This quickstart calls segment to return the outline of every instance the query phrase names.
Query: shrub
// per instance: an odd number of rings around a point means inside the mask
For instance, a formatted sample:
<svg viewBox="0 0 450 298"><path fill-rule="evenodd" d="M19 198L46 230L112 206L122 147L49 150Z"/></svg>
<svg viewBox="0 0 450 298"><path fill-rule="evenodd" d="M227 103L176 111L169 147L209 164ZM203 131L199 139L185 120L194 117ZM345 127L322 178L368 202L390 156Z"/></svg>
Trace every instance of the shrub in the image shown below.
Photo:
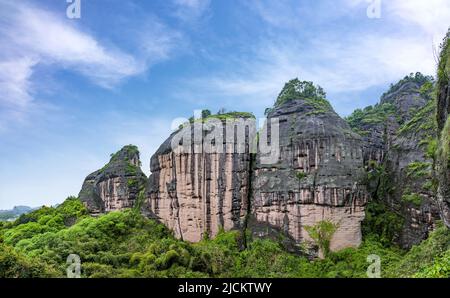
<svg viewBox="0 0 450 298"><path fill-rule="evenodd" d="M319 222L313 226L304 226L309 235L315 242L318 246L324 257L327 257L330 251L330 243L333 236L338 227L338 225L329 221L324 220Z"/></svg>

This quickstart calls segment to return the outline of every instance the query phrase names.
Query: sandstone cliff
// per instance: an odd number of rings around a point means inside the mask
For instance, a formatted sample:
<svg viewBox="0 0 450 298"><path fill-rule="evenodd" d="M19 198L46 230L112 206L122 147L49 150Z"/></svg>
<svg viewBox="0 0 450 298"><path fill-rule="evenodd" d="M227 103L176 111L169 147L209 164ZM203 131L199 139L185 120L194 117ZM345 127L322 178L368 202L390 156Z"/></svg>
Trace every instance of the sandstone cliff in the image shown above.
<svg viewBox="0 0 450 298"><path fill-rule="evenodd" d="M221 227L226 230L237 229L242 229L248 208L248 200L250 167L250 156L248 146L241 154L237 149L238 144L236 138L227 135L225 120L233 120L253 118L241 113L232 113L206 119L195 124L200 126L200 133L204 138L199 143L193 138L184 140L185 150L181 152L172 146L174 138L185 130L189 136L193 134L194 126L189 124L185 127L175 132L166 140L152 157L150 165L152 171L147 189L148 195L146 206L156 217L174 231L176 236L182 239L194 242L199 241L204 237L212 237L216 235ZM208 123L214 122L214 120L218 121L215 129L223 131L223 138L216 145L222 147L220 152L206 153L206 149L209 130Z"/></svg>
<svg viewBox="0 0 450 298"><path fill-rule="evenodd" d="M282 92L282 104L277 103L268 116L268 123L273 119L279 120L279 157L269 163L265 162L265 154L259 151L254 154L250 151L252 139L251 127L245 132L245 152L236 153L237 139L224 137L224 141L219 143L224 148L222 153L194 153L195 146L193 142L182 152L173 149L173 139L180 131L176 132L166 140L151 159L151 175L149 180L147 206L156 217L172 229L178 237L191 241L199 241L205 235L213 237L222 226L226 230L247 228L257 237L271 236L276 237L283 235L294 248L304 241L312 241L304 228L325 221L335 222L338 228L331 242L331 248L335 250L345 247L358 246L361 240L361 222L364 217L364 208L368 195L362 182L364 177L361 137L352 131L346 122L337 115L325 99L300 96L296 92L290 93L285 90L300 82L293 79ZM207 136L208 130L202 127L202 134ZM259 138L263 138L265 132L261 130ZM222 122L225 135L229 133ZM187 135L192 135L190 126ZM273 136L268 136L269 142Z"/></svg>
<svg viewBox="0 0 450 298"><path fill-rule="evenodd" d="M79 199L85 204L92 214L96 214L116 210L133 207L138 197L139 192L144 189L147 178L140 168L140 163L139 152L136 146L129 145L124 147L112 156L108 164L101 169L94 172L87 176L84 182L81 190L79 194Z"/></svg>
<svg viewBox="0 0 450 298"><path fill-rule="evenodd" d="M369 196L363 183L364 174L361 136L352 131L347 123L335 113L329 103L323 98L318 98L298 91L303 83L295 79L286 84L274 108L269 111L267 121L279 119L279 159L273 164L264 164L261 160L262 154L258 153L254 167L251 208L251 225L254 235L265 236L279 231L297 243L312 241L305 227L315 225L321 221L329 221L337 224L337 230L331 240L330 246L332 250L358 246L361 241L361 222L364 218L364 207ZM294 86L294 92L285 91ZM310 83L306 86L314 88Z"/></svg>
<svg viewBox="0 0 450 298"><path fill-rule="evenodd" d="M285 85L273 108L267 109L266 125L257 133L253 115L238 112L216 115L208 114L183 125L164 142L152 157L150 162L151 176L147 179L140 169L139 153L135 146L127 146L114 155L106 166L86 177L79 197L93 214L138 206L143 213L164 223L181 239L197 243L204 237L214 237L221 230L239 230L254 237L270 237L282 240L287 248L297 251L301 244L312 243L309 228L323 222L333 222L337 228L331 239L330 248L334 250L359 245L362 239L361 224L372 232L379 229L389 244L393 241L407 248L426 238L440 216L449 224L449 177L448 144L450 126L448 118L449 96L447 79L439 79L438 101L434 96L434 80L418 73L404 78L383 95L379 104L356 111L345 121L335 113L321 88L310 83L292 80ZM275 159L271 155L275 152L266 150L265 145L276 149ZM439 134L440 143L435 142ZM438 122L434 116L437 110Z"/></svg>

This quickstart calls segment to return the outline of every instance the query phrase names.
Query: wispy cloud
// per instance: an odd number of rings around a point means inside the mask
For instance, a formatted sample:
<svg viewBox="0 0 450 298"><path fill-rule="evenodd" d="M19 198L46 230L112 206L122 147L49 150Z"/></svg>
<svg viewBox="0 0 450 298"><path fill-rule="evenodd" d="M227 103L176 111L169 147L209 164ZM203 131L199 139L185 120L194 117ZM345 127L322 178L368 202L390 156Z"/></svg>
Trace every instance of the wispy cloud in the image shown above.
<svg viewBox="0 0 450 298"><path fill-rule="evenodd" d="M31 88L30 79L32 72L32 68L37 62L37 60L30 57L22 57L14 60L8 60L0 61L0 90L2 90L2 96L0 99L5 105L23 107L29 103L32 99L29 93Z"/></svg>
<svg viewBox="0 0 450 298"><path fill-rule="evenodd" d="M225 97L230 103L261 110L265 107L271 105L285 82L295 77L313 81L323 86L326 90L334 93L354 91L360 91L373 86L390 83L413 71L420 71L430 74L434 73L434 63L431 44L420 44L420 40L410 39L403 39L399 40L393 37L368 36L363 38L351 38L351 42L338 39L316 39L311 42L312 47L304 47L300 42L264 41L254 48L254 59L250 60L244 57L237 62L234 70L230 70L206 77L202 77L191 80L188 84L196 97L206 97L201 93L206 93L209 98Z"/></svg>
<svg viewBox="0 0 450 298"><path fill-rule="evenodd" d="M390 20L375 20L380 27L370 27L366 30L351 30L347 31L319 30L313 35L308 36L301 32L306 29L297 27L299 18L307 23L311 13L306 11L298 10L299 2L287 1L272 2L256 1L249 2L253 9L266 24L274 30L263 36L250 51L251 55L245 55L219 58L227 61L228 67L217 73L190 80L187 89L192 90L192 97L202 97L219 98L223 101L249 108L261 110L271 104L286 81L295 77L316 82L332 94L354 92L358 92L394 82L410 72L420 71L424 73L433 75L435 71L435 63L433 49L435 45L431 36L441 34L440 39L449 24L450 2L436 0L430 1L431 7L425 8L429 1L383 1L384 17ZM334 17L349 18L359 12L364 19L368 2L364 0L346 0L338 3ZM317 19L333 13L319 10L314 23L321 23ZM403 27L397 32L391 30L392 26ZM283 30L280 38L276 33L277 28ZM333 3L328 9L334 8ZM298 14L296 18L291 14Z"/></svg>
<svg viewBox="0 0 450 298"><path fill-rule="evenodd" d="M173 0L173 4L175 5L175 15L179 18L184 21L191 21L196 20L204 15L208 9L210 5L211 0Z"/></svg>
<svg viewBox="0 0 450 298"><path fill-rule="evenodd" d="M393 16L398 17L404 21L410 23L414 23L416 24L429 35L433 37L434 42L440 42L450 26L450 2L446 0L427 0L429 1L414 0L404 1L396 0L391 3L386 3L386 8Z"/></svg>
<svg viewBox="0 0 450 298"><path fill-rule="evenodd" d="M118 84L125 79L145 72L149 67L155 63L168 58L180 39L180 34L160 23L155 19L151 19L151 24L141 27L147 29L136 35L138 39L138 51L131 53L124 51L110 43L102 42L92 34L78 27L74 23L51 12L25 2L19 3L3 0L0 3L0 86L2 90L0 97L0 106L7 108L11 112L25 109L33 100L34 68L42 65L55 68L70 70L89 78L93 83L105 88L110 88Z"/></svg>
<svg viewBox="0 0 450 298"><path fill-rule="evenodd" d="M429 0L425 1L421 0L410 0L406 1L402 0L393 0L385 1L381 0L382 18L390 19L394 20L402 25L409 25L414 24L427 34L440 41L448 30L450 17L450 2L446 0ZM356 7L367 7L369 2L366 0L344 0L345 5L355 8Z"/></svg>

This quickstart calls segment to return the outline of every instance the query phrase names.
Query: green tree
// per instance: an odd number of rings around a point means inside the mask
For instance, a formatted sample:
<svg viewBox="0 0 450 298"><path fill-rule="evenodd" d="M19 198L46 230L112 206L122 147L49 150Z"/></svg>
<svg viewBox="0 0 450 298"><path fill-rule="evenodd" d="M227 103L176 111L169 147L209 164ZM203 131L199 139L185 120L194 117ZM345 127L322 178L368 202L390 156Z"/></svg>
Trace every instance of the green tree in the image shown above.
<svg viewBox="0 0 450 298"><path fill-rule="evenodd" d="M282 90L278 96L277 100L275 105L279 105L289 100L298 99L304 99L325 100L326 98L326 94L322 88L322 87L314 85L314 83L309 81L301 81L297 78L295 78L286 83Z"/></svg>
<svg viewBox="0 0 450 298"><path fill-rule="evenodd" d="M331 240L339 225L326 220L324 220L319 222L313 226L304 226L309 235L315 242L318 246L322 254L325 259L329 254L330 250L330 246Z"/></svg>

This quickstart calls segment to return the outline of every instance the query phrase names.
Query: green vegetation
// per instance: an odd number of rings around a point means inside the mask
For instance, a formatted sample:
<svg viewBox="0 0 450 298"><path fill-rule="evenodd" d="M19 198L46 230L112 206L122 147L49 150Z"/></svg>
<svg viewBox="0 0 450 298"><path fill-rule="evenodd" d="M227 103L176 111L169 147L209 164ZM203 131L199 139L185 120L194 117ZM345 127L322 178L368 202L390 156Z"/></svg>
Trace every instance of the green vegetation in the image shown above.
<svg viewBox="0 0 450 298"><path fill-rule="evenodd" d="M140 165L141 167L141 161L136 167L129 158L133 158L135 156L139 156L139 151L137 146L133 145L127 145L117 152L110 155L110 160L104 167L99 170L99 173L103 173L109 169L114 168L114 166L125 164L123 165L127 167L126 171L128 175L135 175L139 170Z"/></svg>
<svg viewBox="0 0 450 298"><path fill-rule="evenodd" d="M398 131L399 135L412 132L425 131L429 135L436 127L436 123L434 115L436 110L436 103L433 99L434 91L434 83L433 78L429 76L425 76L420 73L418 73L407 76L394 85L391 85L390 89L381 96L381 103L361 109L356 109L350 116L346 117L346 120L354 131L364 136L369 133L368 125L375 125L380 124L385 125L387 118L394 118L401 126ZM386 101L387 96L392 93L397 92L404 84L409 82L416 83L419 87L419 92L424 98L428 100L425 106L416 111L410 110L412 117L409 121L403 123L393 103Z"/></svg>
<svg viewBox="0 0 450 298"><path fill-rule="evenodd" d="M133 145L130 144L125 146L119 151L110 155L110 163L118 161L122 152L124 152L126 153L125 157L124 157L126 161L129 161L129 157L132 156L139 155L139 151L137 146Z"/></svg>
<svg viewBox="0 0 450 298"><path fill-rule="evenodd" d="M441 133L439 144L436 155L443 164L440 166L445 169L450 167L450 115L447 119L443 129Z"/></svg>
<svg viewBox="0 0 450 298"><path fill-rule="evenodd" d="M426 105L421 108L415 113L413 114L412 118L401 125L397 132L400 136L408 133L421 131L427 135L434 134L437 128L436 117L435 118L436 108L436 100L431 100L426 103Z"/></svg>
<svg viewBox="0 0 450 298"><path fill-rule="evenodd" d="M450 28L446 35L443 42L440 47L440 56L438 68L438 87L441 87L443 85L447 84L448 81L450 77L450 41L449 43L450 35Z"/></svg>
<svg viewBox="0 0 450 298"><path fill-rule="evenodd" d="M416 206L416 207L420 207L422 204L422 198L419 194L415 193L407 193L409 194L404 194L402 197L402 201L408 203L410 203Z"/></svg>
<svg viewBox="0 0 450 298"><path fill-rule="evenodd" d="M450 252L448 249L446 252L441 254L436 257L434 262L433 264L419 269L417 273L413 275L416 277L423 278L448 278L450 275Z"/></svg>
<svg viewBox="0 0 450 298"><path fill-rule="evenodd" d="M381 100L385 99L388 95L398 91L405 83L410 83L408 82L416 83L419 87L419 88L428 83L433 82L433 77L429 76L424 76L422 73L418 72L416 73L411 73L410 75L406 76L401 80L395 84L391 84L391 85L388 91L386 92L381 96ZM428 88L430 86L428 86L424 88Z"/></svg>
<svg viewBox="0 0 450 298"><path fill-rule="evenodd" d="M64 277L66 273L66 259L69 254L78 254L82 261L82 276L91 278L110 277L366 277L367 255L376 254L380 256L382 264L382 277L399 277L404 276L449 277L449 259L450 231L441 226L425 241L408 252L380 243L373 230L364 235L364 240L360 248L349 248L336 252L329 252L329 242L336 228L335 224L325 221L307 229L312 237L326 253L326 258L312 261L306 257L288 253L279 242L267 239L248 239L247 248L243 247L243 234L237 231L221 232L213 239L204 239L198 243L192 244L175 239L170 231L161 224L141 216L137 209L110 213L97 217L89 217L82 203L73 197L56 208L44 207L22 217L15 222L0 224L0 277ZM71 222L63 223L67 218Z"/></svg>
<svg viewBox="0 0 450 298"><path fill-rule="evenodd" d="M245 118L243 119L251 118L255 119L255 117L252 113L248 112L241 112L235 111L227 112L223 109L219 110L217 114L212 114L209 110L205 109L207 110L202 110L201 114L201 118L195 120L194 116L193 116L189 118L189 122L180 125L180 129L181 128L190 123L199 122L203 122L203 123L209 120L216 119L223 121L225 121L228 119L232 119Z"/></svg>
<svg viewBox="0 0 450 298"><path fill-rule="evenodd" d="M363 182L367 185L372 185L371 192L372 200L369 201L365 208L365 218L362 224L362 234L365 239L370 239L378 243L384 247L391 247L398 239L404 224L404 219L401 214L388 207L385 202L387 197L393 194L394 188L391 176L387 170L385 164L379 164L374 160L369 160L367 168L367 181Z"/></svg>
<svg viewBox="0 0 450 298"><path fill-rule="evenodd" d="M436 156L436 152L438 147L437 140L438 139L433 138L429 138L424 140L418 145L426 144L427 145L426 152L426 157L431 159L435 160Z"/></svg>
<svg viewBox="0 0 450 298"><path fill-rule="evenodd" d="M441 46L440 58L438 68L437 98L441 109L438 112L437 116L439 123L440 134L436 152L436 172L438 176L445 176L450 168L450 117L446 112L446 100L448 100L449 95L450 69L450 28ZM440 185L445 188L445 185Z"/></svg>
<svg viewBox="0 0 450 298"><path fill-rule="evenodd" d="M127 181L127 186L130 188L134 188L139 186L139 184L138 180L131 178L130 177Z"/></svg>
<svg viewBox="0 0 450 298"><path fill-rule="evenodd" d="M139 167L134 165L135 164L128 163L126 167L125 173L132 176L137 175L137 174L140 170L140 168Z"/></svg>
<svg viewBox="0 0 450 298"><path fill-rule="evenodd" d="M255 118L255 116L251 113L247 112L243 112L231 111L233 112L228 112L223 114L219 114L211 115L203 119L215 119L224 120L228 119L245 118Z"/></svg>
<svg viewBox="0 0 450 298"><path fill-rule="evenodd" d="M414 246L406 253L402 255L402 257L389 272L389 276L416 277L450 277L448 273L448 269L450 265L448 261L448 256L450 248L450 230L440 223L435 231L430 234L428 238L418 245ZM440 275L444 273L438 269L441 268L447 268L447 275Z"/></svg>
<svg viewBox="0 0 450 298"><path fill-rule="evenodd" d="M316 99L321 100L326 100L326 94L323 89L319 86L314 86L313 82L307 81L301 81L297 78L295 78L286 83L279 95L275 105L280 105L285 102L289 100L304 98Z"/></svg>
<svg viewBox="0 0 450 298"><path fill-rule="evenodd" d="M409 163L407 167L406 172L407 177L411 177L418 178L431 175L432 168L432 164L428 162L422 162L416 161L416 162Z"/></svg>
<svg viewBox="0 0 450 298"><path fill-rule="evenodd" d="M307 177L308 175L305 173L300 171L299 170L296 174L297 179L300 181Z"/></svg>
<svg viewBox="0 0 450 298"><path fill-rule="evenodd" d="M427 81L420 87L419 92L423 98L424 97L427 100L431 100L433 99L432 96L435 89L434 90L434 85L433 81L429 80L430 81Z"/></svg>
<svg viewBox="0 0 450 298"><path fill-rule="evenodd" d="M20 253L11 247L0 243L0 278L38 278L57 277L58 273L55 269L36 259L31 259Z"/></svg>
<svg viewBox="0 0 450 298"><path fill-rule="evenodd" d="M139 151L137 146L133 145L130 144L130 145L125 146L124 149L126 150L128 158L130 156L132 156L139 155Z"/></svg>
<svg viewBox="0 0 450 298"><path fill-rule="evenodd" d="M327 112L333 110L330 104L326 98L326 94L323 89L319 86L314 85L314 83L309 81L301 81L297 78L295 78L286 83L276 100L275 106L279 106L286 102L291 100L302 99L309 105L314 109L307 114L318 114ZM265 114L267 115L272 109L266 109Z"/></svg>
<svg viewBox="0 0 450 298"><path fill-rule="evenodd" d="M315 226L304 226L309 235L315 242L318 246L324 257L328 256L330 252L330 246L331 240L338 227L338 225L329 221L319 221Z"/></svg>
<svg viewBox="0 0 450 298"><path fill-rule="evenodd" d="M376 201L370 201L367 205L365 211L366 215L362 225L362 231L364 239L370 239L378 243L384 247L390 247L398 237L405 221L400 215L388 209L382 202Z"/></svg>
<svg viewBox="0 0 450 298"><path fill-rule="evenodd" d="M390 103L385 103L381 104L377 104L373 106L369 106L363 109L357 109L349 116L345 119L353 130L361 135L367 134L369 132L361 130L361 128L367 125L380 124L384 125L389 117L396 117L396 110L394 105Z"/></svg>

